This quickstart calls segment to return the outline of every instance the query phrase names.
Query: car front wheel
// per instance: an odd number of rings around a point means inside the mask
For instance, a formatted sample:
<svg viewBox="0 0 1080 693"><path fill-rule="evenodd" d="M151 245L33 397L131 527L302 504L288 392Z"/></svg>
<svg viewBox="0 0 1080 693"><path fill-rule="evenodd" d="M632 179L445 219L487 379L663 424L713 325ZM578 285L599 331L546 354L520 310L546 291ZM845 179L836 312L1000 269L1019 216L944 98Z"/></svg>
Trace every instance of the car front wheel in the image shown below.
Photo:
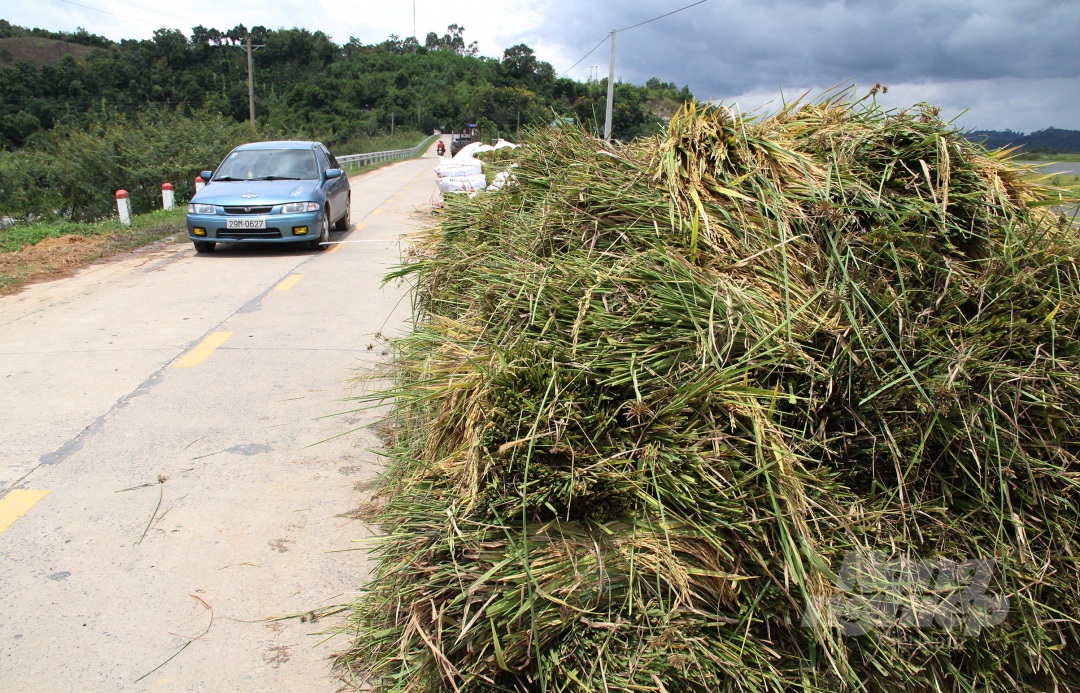
<svg viewBox="0 0 1080 693"><path fill-rule="evenodd" d="M216 246L216 242L206 241L194 241L194 245L195 249L198 253L209 253L213 252Z"/></svg>
<svg viewBox="0 0 1080 693"><path fill-rule="evenodd" d="M321 230L319 238L312 240L309 246L311 249L320 251L325 250L327 246L323 245L329 241L329 209L324 213L320 226Z"/></svg>

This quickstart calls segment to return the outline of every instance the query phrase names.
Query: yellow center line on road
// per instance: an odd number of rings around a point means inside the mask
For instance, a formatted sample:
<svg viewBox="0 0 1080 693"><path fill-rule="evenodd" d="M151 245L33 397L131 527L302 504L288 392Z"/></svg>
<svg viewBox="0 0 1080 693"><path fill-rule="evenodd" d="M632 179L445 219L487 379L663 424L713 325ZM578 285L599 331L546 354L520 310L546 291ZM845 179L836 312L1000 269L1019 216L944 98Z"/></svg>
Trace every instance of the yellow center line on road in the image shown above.
<svg viewBox="0 0 1080 693"><path fill-rule="evenodd" d="M339 251L341 248L341 244L339 243L333 245L322 254L332 254Z"/></svg>
<svg viewBox="0 0 1080 693"><path fill-rule="evenodd" d="M303 279L305 275L298 274L294 274L287 277L276 286L274 288L275 291L287 291L294 287L299 281Z"/></svg>
<svg viewBox="0 0 1080 693"><path fill-rule="evenodd" d="M380 208L376 208L371 214L380 214L384 211Z"/></svg>
<svg viewBox="0 0 1080 693"><path fill-rule="evenodd" d="M50 491L44 490L17 489L9 492L0 502L0 532L4 531L19 518L25 514Z"/></svg>
<svg viewBox="0 0 1080 693"><path fill-rule="evenodd" d="M173 364L173 368L193 368L231 337L235 333L229 332L215 332L210 335L180 359Z"/></svg>

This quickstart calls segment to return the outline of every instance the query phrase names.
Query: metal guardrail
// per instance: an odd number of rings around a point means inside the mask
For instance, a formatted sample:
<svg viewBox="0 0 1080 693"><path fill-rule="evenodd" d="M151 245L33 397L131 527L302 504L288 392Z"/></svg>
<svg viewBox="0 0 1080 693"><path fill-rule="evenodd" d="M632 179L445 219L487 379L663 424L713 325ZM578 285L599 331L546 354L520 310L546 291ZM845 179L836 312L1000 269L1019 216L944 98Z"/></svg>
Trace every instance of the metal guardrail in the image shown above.
<svg viewBox="0 0 1080 693"><path fill-rule="evenodd" d="M358 167L367 166L394 160L411 158L417 155L439 135L432 135L413 148L342 156L335 157L339 164L347 170Z"/></svg>

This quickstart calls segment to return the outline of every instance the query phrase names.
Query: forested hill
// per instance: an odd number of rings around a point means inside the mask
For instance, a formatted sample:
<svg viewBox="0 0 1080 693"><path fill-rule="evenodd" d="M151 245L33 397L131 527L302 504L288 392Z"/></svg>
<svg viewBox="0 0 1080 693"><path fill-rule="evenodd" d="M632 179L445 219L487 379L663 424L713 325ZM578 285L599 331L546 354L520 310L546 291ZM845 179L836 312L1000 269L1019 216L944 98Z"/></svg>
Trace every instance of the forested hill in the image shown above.
<svg viewBox="0 0 1080 693"><path fill-rule="evenodd" d="M998 149L1008 147L1022 147L1024 151L1036 153L1059 153L1080 152L1080 131L1051 128L1026 134L1009 131L974 131L968 135L968 139L981 143L989 149Z"/></svg>
<svg viewBox="0 0 1080 693"><path fill-rule="evenodd" d="M466 44L463 26L451 25L445 35L428 34L424 43L392 36L380 44L367 45L354 38L340 46L322 32L298 28L275 30L250 28L253 43L266 46L254 52L256 119L288 131L307 132L329 144L390 129L392 118L396 126L429 131L435 128L458 129L467 122L480 122L492 130L513 134L517 128L553 120L556 116L593 124L604 119L606 81L583 83L560 77L524 43L506 50L501 58L479 57L476 44ZM249 31L242 25L224 32L199 26L188 36L176 30L159 29L152 39L114 41L85 32L63 33L19 27L0 19L0 145L11 150L34 140L36 134L60 124L79 126L114 114L168 106L218 111L238 120L248 120L246 52L241 46ZM624 139L653 132L684 100L693 98L688 90L653 78L644 88L619 82L616 87L613 136Z"/></svg>

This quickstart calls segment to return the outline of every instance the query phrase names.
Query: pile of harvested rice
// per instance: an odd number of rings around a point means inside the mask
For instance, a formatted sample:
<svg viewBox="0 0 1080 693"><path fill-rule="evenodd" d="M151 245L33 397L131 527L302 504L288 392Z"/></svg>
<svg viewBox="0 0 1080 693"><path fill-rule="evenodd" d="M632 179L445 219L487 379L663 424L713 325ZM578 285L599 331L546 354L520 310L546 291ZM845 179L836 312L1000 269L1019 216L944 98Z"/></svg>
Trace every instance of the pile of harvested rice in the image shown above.
<svg viewBox="0 0 1080 693"><path fill-rule="evenodd" d="M516 154L515 182L497 195L453 198L438 226L419 237L412 258L391 276L415 282L415 330L394 343L394 405L377 576L354 608L352 646L337 662L379 691L1044 691L1077 689L1078 553L1080 378L1080 247L1075 229L1042 206L1063 192L1031 182L1025 171L969 142L928 107L886 113L871 102L830 99L758 118L687 106L662 137L615 147L575 129L535 131Z"/></svg>

